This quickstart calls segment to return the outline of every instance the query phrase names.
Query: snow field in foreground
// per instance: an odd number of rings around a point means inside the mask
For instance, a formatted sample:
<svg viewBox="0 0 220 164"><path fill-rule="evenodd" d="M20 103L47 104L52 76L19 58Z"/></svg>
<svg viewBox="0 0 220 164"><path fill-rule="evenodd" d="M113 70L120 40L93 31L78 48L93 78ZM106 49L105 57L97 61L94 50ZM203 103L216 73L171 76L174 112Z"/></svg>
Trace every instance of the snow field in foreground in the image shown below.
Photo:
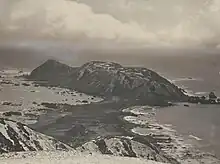
<svg viewBox="0 0 220 164"><path fill-rule="evenodd" d="M73 152L62 152L56 151L58 152L39 152L36 154L32 155L28 153L19 153L14 156L12 155L8 158L9 157L4 158L0 157L0 163L3 164L54 164L163 164L161 163L143 159L133 158L119 157L102 155L98 154L89 155L87 154L77 154Z"/></svg>

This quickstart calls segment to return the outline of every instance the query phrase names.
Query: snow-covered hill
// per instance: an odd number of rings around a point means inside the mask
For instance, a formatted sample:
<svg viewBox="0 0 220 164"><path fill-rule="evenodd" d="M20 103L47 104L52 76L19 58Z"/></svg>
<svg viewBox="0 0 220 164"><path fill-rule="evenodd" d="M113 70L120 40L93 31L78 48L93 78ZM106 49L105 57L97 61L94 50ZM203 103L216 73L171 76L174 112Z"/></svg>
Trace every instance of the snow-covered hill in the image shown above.
<svg viewBox="0 0 220 164"><path fill-rule="evenodd" d="M180 99L183 94L176 86L172 84L167 80L156 73L155 72L145 68L138 68L124 67L119 64L111 62L93 61L87 63L78 69L75 73L76 73L77 81L78 82L87 86L86 90L92 90L92 88L95 88L94 93L111 94L118 96L132 97L139 98L153 96L157 95L158 97L161 96L173 99ZM73 79L73 85L75 85L75 81ZM80 89L82 90L84 89L79 87Z"/></svg>
<svg viewBox="0 0 220 164"><path fill-rule="evenodd" d="M186 100L187 96L183 92L183 91L173 84L155 72L145 68L135 67L124 67L119 64L111 62L93 61L89 62L78 68L73 68L53 60L49 60L42 65L35 69L28 78L39 81L43 80L49 82L49 84L55 84L70 88L75 89L82 92L91 94L96 95L101 95L106 97L117 96L134 100L148 100L148 102L158 101L173 100ZM49 72L49 75L45 75L45 72Z"/></svg>
<svg viewBox="0 0 220 164"><path fill-rule="evenodd" d="M44 150L48 151L59 150L73 150L73 149L66 145L60 142L53 138L37 132L31 129L27 126L21 123L9 120L4 118L0 118L0 153L12 152L27 151L40 151Z"/></svg>

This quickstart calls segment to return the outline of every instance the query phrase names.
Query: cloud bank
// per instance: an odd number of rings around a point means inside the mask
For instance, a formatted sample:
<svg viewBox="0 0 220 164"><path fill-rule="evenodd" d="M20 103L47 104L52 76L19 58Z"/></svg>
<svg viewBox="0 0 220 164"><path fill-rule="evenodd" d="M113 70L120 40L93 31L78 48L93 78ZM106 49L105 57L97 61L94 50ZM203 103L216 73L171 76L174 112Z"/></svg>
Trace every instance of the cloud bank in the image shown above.
<svg viewBox="0 0 220 164"><path fill-rule="evenodd" d="M146 45L163 46L180 46L206 46L217 47L220 43L220 0L166 0L166 2L162 0L104 0L80 0L76 1L66 0L0 0L0 35L13 37L17 36L28 37L37 37L54 38L75 40L85 38L110 40L116 42L142 43Z"/></svg>

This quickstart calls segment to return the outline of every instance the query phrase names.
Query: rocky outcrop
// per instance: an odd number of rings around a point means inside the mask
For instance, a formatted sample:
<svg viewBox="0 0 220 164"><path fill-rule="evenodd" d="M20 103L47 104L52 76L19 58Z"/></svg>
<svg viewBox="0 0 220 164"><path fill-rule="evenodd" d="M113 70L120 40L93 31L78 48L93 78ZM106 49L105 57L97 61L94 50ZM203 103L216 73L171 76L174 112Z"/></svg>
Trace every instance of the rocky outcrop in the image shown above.
<svg viewBox="0 0 220 164"><path fill-rule="evenodd" d="M209 99L216 99L217 97L214 92L210 92L209 95Z"/></svg>
<svg viewBox="0 0 220 164"><path fill-rule="evenodd" d="M217 97L214 92L210 92L208 96L200 96L202 97L196 96L191 96L188 98L188 102L192 103L207 104L220 104L220 98Z"/></svg>
<svg viewBox="0 0 220 164"><path fill-rule="evenodd" d="M149 145L139 142L132 138L126 137L109 137L107 138L99 138L95 140L86 143L77 149L78 150L82 152L98 153L102 154L106 154L110 155L127 157L142 158L155 161L168 163L172 161L172 163L178 163L175 160L167 158L165 155L156 148L149 144Z"/></svg>
<svg viewBox="0 0 220 164"><path fill-rule="evenodd" d="M95 61L89 62L78 68L72 68L66 65L62 64L58 62L49 60L45 63L37 68L32 72L28 78L34 80L42 81L43 80L48 82L51 84L55 84L70 88L75 89L82 92L88 93L94 95L99 95L106 97L110 97L117 96L125 99L140 100L152 102L156 100L175 100L179 101L186 100L186 96L183 91L173 84L153 71L145 68L133 67L124 67L119 64L111 62L107 62Z"/></svg>
<svg viewBox="0 0 220 164"><path fill-rule="evenodd" d="M9 112L5 112L1 115L8 117L9 116L22 116L22 113L18 111L7 111Z"/></svg>
<svg viewBox="0 0 220 164"><path fill-rule="evenodd" d="M25 151L40 151L44 150L48 151L57 150L73 150L70 147L60 142L53 138L37 132L31 129L27 126L21 123L10 120L4 118L0 118L0 153L14 152Z"/></svg>
<svg viewBox="0 0 220 164"><path fill-rule="evenodd" d="M22 104L20 103L15 103L8 101L3 101L2 100L1 105L6 106L14 106L14 107L18 106L22 106Z"/></svg>

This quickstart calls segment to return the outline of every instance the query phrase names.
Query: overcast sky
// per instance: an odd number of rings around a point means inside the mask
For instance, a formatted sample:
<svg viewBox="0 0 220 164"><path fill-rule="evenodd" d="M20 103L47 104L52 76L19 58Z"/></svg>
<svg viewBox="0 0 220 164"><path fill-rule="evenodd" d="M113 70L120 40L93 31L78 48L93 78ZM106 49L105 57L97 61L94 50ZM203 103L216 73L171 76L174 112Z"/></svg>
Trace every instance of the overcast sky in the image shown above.
<svg viewBox="0 0 220 164"><path fill-rule="evenodd" d="M217 47L220 43L220 0L80 0L74 1L68 0L0 0L0 36L4 39L8 37L13 38L18 37L39 38L54 38L75 40L82 39L101 39L119 42L132 42L150 45L171 45L210 46Z"/></svg>

